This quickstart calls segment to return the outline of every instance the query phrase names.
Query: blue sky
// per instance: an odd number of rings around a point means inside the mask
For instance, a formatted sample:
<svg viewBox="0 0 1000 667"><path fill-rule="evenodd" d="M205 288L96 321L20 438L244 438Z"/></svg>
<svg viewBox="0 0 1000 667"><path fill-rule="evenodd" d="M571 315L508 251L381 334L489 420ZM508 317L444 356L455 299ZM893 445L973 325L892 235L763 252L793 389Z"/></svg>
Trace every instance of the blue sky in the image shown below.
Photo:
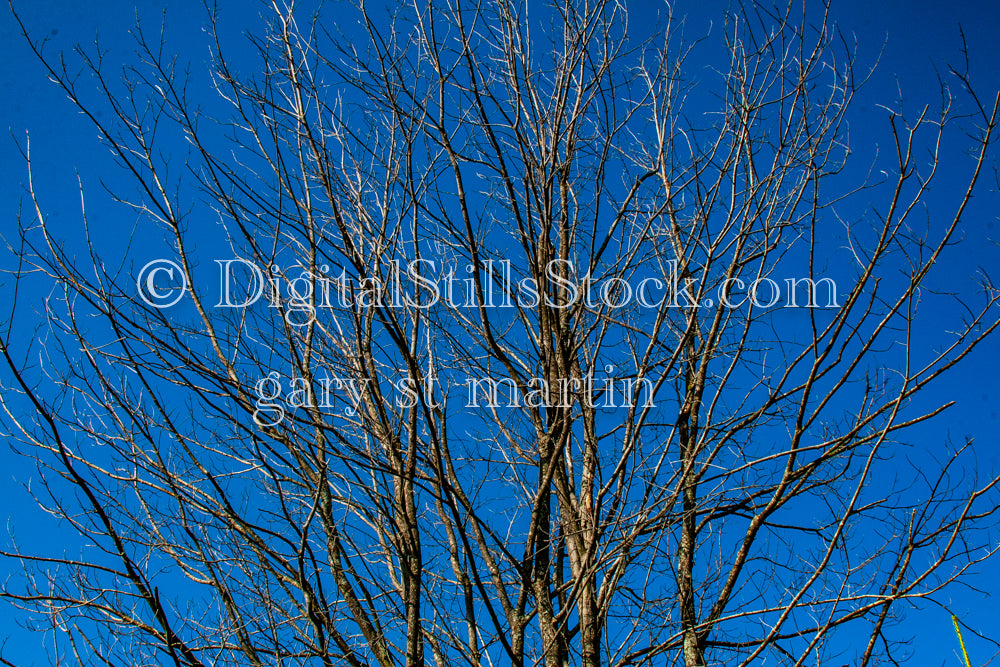
<svg viewBox="0 0 1000 667"><path fill-rule="evenodd" d="M954 2L887 0L868 2L855 0L837 3L833 17L843 31L859 40L858 67L863 68L881 58L877 72L857 98L852 127L852 145L857 152L874 157L879 141L887 140L888 118L881 105L894 102L900 89L907 110L938 101L937 72L945 72L949 62L961 63L959 24L963 27L969 46L972 79L987 91L1000 85L1000 9L992 2L958 0ZM92 187L87 200L88 216L112 216L126 230L135 222L107 203L94 183L105 173L114 178L90 123L73 109L62 93L45 79L44 72L25 45L8 10L0 11L0 45L4 66L0 72L0 124L7 132L0 140L0 236L10 239L19 205L25 204L26 169L21 152L28 132L38 189L52 221L69 231L80 218L77 173ZM137 12L152 26L158 25L165 4L170 43L196 66L209 56L200 35L204 13L199 2L142 2L137 4L114 0L102 3L99 8L67 1L32 0L15 3L35 37L49 36L52 49L69 48L76 42L91 43L98 33L112 63L131 51L128 33ZM972 356L937 390L959 401L956 407L921 433L929 442L949 436L957 441L971 435L980 443L983 467L999 467L997 388L1000 366L996 349L984 349ZM22 485L32 472L6 448L0 450L0 516L26 542L58 544L59 536L48 521L27 511ZM948 615L929 606L911 613L906 624L915 638L916 664L957 665L955 640ZM943 263L939 270L963 280L979 264L987 265L996 254L997 211L974 209L966 222L973 243ZM963 620L1000 641L1000 627L995 624L996 599L958 589L950 601ZM46 664L36 643L42 637L21 632L6 615L0 622L0 642L8 638L3 654L17 664ZM705 32L730 3L717 0L675 3L674 14L689 15L688 34L693 37ZM983 663L1000 648L966 637L973 661ZM630 2L633 18L662 11L662 2ZM982 579L986 593L995 593L1000 567L993 565L990 575ZM234 3L222 3L224 12L249 11ZM938 186L947 191L947 178Z"/></svg>

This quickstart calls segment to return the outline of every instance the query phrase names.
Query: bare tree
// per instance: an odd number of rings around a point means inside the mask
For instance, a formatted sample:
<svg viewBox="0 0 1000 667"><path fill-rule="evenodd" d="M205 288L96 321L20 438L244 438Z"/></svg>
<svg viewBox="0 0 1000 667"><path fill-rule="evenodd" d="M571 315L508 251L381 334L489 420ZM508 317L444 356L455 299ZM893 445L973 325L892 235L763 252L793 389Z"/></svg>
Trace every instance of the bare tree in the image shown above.
<svg viewBox="0 0 1000 667"><path fill-rule="evenodd" d="M953 302L962 316L935 348L909 343L932 295L931 268L958 239L965 209L989 166L1000 98L981 98L962 71L951 71L940 109L889 113L885 129L894 153L884 181L862 179L871 165L853 163L846 123L859 85L852 52L827 15L797 5L734 12L708 41L726 54L719 71L695 68L672 20L650 42L631 41L625 5L590 1L539 9L498 0L467 7L454 3L416 4L388 17L362 3L333 17L273 5L265 33L248 36L257 63L237 66L214 29L213 97L196 98L162 44L137 31L141 59L119 79L98 55L78 52L86 76L31 42L51 76L88 118L139 190L114 196L138 215L137 236L153 237L177 269L139 272L155 241L116 263L101 250L108 227L88 223L86 247L66 247L29 180L30 203L11 246L19 259L8 286L12 305L0 348L9 372L1 396L7 430L44 475L35 497L80 539L64 553L3 552L22 572L3 587L2 597L51 621L60 663L215 665L603 665L896 664L899 612L966 576L993 551L997 476L976 477L971 443L942 451L938 469L907 459L907 440L953 402L934 382L997 331L997 293L989 283ZM919 232L931 185L945 172L965 179L947 214ZM22 293L51 286L39 334L28 340ZM946 164L942 145L964 141L969 161ZM168 309L153 300L183 288L184 299Z"/></svg>

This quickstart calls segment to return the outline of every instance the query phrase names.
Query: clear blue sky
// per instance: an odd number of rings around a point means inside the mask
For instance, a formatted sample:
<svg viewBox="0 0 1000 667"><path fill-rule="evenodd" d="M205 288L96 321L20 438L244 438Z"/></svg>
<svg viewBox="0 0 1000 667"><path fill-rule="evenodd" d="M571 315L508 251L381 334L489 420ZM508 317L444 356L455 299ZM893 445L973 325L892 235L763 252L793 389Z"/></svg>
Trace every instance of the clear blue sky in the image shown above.
<svg viewBox="0 0 1000 667"><path fill-rule="evenodd" d="M1000 5L984 0L956 0L949 2L925 0L837 1L833 16L842 30L859 38L859 68L874 62L884 47L878 71L858 98L852 128L856 151L874 153L878 137L886 138L887 116L877 105L895 100L897 84L910 108L939 99L935 69L944 71L948 62L961 62L958 25L963 25L970 50L973 79L985 90L1000 88ZM91 125L71 107L30 54L6 6L0 12L0 125L9 132L0 137L0 237L11 238L19 204L24 202L25 165L18 148L30 131L32 155L39 188L54 222L70 227L79 217L79 198L76 188L77 170L89 178L107 167ZM958 399L959 405L923 433L929 441L949 435L956 441L972 435L980 442L984 466L1000 467L997 406L1000 350L981 350L938 389ZM118 0L87 4L68 0L23 0L15 3L36 37L49 35L54 49L67 48L77 42L90 43L98 32L111 60L130 49L127 33L135 18L135 4ZM59 543L59 536L42 516L26 522L25 496L21 487L32 471L6 448L0 448L0 521L16 519L17 535L26 542ZM929 606L910 612L906 625L915 637L916 665L957 665L955 637L946 613ZM185 0L181 2L139 2L138 11L153 27L166 4L171 43L195 64L204 61L209 53L199 38L203 17L202 3ZM966 622L1000 641L1000 624L997 619L1000 566L994 564L991 575L980 580L990 599L958 590L952 599L953 608ZM994 232L1000 211L975 210L966 222L977 242L941 269L965 274L997 253L984 240L998 237ZM38 643L42 635L29 635L13 627L11 619L0 613L0 642L9 639L3 654L19 664L46 664ZM676 2L674 13L690 15L688 35L698 36L730 3L720 0ZM973 662L982 664L1000 648L967 637ZM101 203L101 193L95 189L88 201L90 215L121 215L120 210ZM634 21L662 9L663 4L644 0L629 3ZM230 2L221 4L226 12L252 11ZM122 228L131 228L133 219L122 219Z"/></svg>

